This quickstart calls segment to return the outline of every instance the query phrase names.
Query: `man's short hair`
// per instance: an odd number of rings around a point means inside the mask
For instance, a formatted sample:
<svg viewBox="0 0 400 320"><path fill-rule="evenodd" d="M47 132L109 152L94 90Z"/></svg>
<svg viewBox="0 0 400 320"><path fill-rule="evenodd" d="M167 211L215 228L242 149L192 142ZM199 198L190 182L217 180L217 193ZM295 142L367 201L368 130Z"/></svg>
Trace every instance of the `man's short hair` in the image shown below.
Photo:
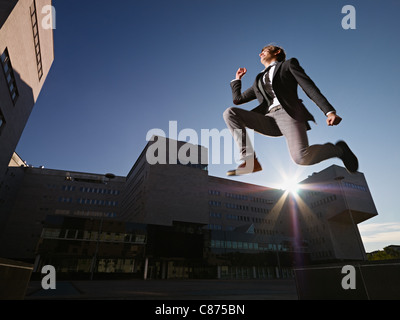
<svg viewBox="0 0 400 320"><path fill-rule="evenodd" d="M264 51L266 49L270 50L273 53L277 53L275 52L280 51L277 55L277 61L284 61L286 58L286 54L283 48L272 44L270 44L263 47L262 51Z"/></svg>

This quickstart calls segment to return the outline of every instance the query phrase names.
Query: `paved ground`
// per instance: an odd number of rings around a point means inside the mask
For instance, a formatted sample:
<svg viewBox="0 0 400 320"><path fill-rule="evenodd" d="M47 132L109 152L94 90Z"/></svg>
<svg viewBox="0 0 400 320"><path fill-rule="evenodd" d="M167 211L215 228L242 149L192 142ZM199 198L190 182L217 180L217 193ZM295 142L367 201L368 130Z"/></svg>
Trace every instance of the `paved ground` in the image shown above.
<svg viewBox="0 0 400 320"><path fill-rule="evenodd" d="M294 279L274 279L272 280L145 280L111 280L79 281L56 281L56 289L50 289L46 290L42 289L40 281L33 281L29 284L26 295L25 300L99 300L217 300L297 300L298 298Z"/></svg>

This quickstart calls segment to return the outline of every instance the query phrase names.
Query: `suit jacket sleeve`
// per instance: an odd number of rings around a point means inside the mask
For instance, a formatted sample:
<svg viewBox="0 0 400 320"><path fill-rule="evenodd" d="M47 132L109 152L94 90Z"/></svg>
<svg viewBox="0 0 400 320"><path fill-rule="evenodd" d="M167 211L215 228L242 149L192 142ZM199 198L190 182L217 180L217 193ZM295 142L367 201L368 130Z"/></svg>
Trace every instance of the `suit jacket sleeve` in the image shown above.
<svg viewBox="0 0 400 320"><path fill-rule="evenodd" d="M293 58L290 61L290 70L297 82L301 87L309 98L316 103L317 106L326 114L331 111L335 111L334 107L330 104L328 100L322 94L318 88L308 75L306 74L304 70L300 65L297 59Z"/></svg>
<svg viewBox="0 0 400 320"><path fill-rule="evenodd" d="M235 105L239 105L253 100L256 99L256 96L253 88L252 87L248 89L242 93L241 90L241 80L235 80L230 83L232 91L233 102Z"/></svg>

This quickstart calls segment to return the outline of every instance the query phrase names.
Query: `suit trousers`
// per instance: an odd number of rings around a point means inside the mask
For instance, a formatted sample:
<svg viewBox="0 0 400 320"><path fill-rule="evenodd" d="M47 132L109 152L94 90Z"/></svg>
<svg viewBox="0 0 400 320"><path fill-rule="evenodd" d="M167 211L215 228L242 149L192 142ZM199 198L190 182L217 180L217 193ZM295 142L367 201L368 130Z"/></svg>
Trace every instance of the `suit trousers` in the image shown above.
<svg viewBox="0 0 400 320"><path fill-rule="evenodd" d="M280 106L265 115L257 112L250 111L235 107L231 107L225 110L223 116L226 123L233 136L235 141L239 148L241 161L255 157L255 152L246 132L246 128L252 129L256 132L267 136L276 137L283 135L286 139L288 147L291 157L296 164L303 165L312 165L331 158L340 157L342 153L341 149L331 143L321 144L317 144L309 146L306 123L294 119Z"/></svg>

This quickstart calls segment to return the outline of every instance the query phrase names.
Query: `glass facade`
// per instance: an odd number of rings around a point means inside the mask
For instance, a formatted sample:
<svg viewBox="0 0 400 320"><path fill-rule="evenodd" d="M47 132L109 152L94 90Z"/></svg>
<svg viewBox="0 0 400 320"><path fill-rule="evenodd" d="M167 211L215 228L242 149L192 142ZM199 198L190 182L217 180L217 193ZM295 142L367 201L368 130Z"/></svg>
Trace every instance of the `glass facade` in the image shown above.
<svg viewBox="0 0 400 320"><path fill-rule="evenodd" d="M145 225L114 221L114 220L47 215L37 249L37 265L39 270L42 265L50 264L54 266L58 272L65 273L93 273L97 274L102 273L129 273L133 276L136 274L141 274L141 269L144 256L144 250L147 239L147 233Z"/></svg>

